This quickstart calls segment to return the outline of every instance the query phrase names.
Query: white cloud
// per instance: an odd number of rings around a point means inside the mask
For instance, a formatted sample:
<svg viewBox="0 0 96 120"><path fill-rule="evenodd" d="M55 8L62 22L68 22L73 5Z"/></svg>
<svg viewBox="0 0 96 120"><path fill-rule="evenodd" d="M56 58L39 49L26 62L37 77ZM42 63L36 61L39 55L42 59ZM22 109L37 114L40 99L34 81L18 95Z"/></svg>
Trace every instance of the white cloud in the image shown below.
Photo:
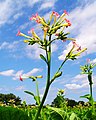
<svg viewBox="0 0 96 120"><path fill-rule="evenodd" d="M45 2L42 0L22 0L24 1L20 0L19 1L15 0L14 1L12 0L3 0L5 1L0 1L0 17L1 15L0 20L0 27L5 24L7 23L11 23L15 22L16 18L17 19L24 14L25 14L23 10L24 10L25 7L28 7L33 8L35 4L38 5L39 3L40 7L39 9L41 10L49 8L53 8L55 4L56 0L50 1L49 0Z"/></svg>
<svg viewBox="0 0 96 120"><path fill-rule="evenodd" d="M90 4L88 4L82 8L83 7L79 7L75 8L72 12L71 10L70 16L70 20L72 23L72 27L69 28L70 33L76 38L78 43L83 47L87 47L87 54L93 53L96 52L96 11L95 13L96 9L96 1ZM59 56L59 58L61 61L64 56L65 56L66 52L69 48L70 47L70 43L66 48L67 50L64 50L62 54L62 55Z"/></svg>
<svg viewBox="0 0 96 120"><path fill-rule="evenodd" d="M26 2L27 2L29 6L33 7L34 4L38 4L40 1L44 2L41 0L26 0Z"/></svg>
<svg viewBox="0 0 96 120"><path fill-rule="evenodd" d="M26 52L26 56L33 59L40 59L40 54L41 54L45 55L45 51L40 48L38 48L40 47L36 44L32 46L27 45L29 46L26 46L25 51ZM53 44L52 45L52 52L55 52L58 48L58 47L55 43Z"/></svg>
<svg viewBox="0 0 96 120"><path fill-rule="evenodd" d="M90 62L94 64L96 64L96 58L91 61Z"/></svg>
<svg viewBox="0 0 96 120"><path fill-rule="evenodd" d="M47 12L44 16L44 18L46 21L49 20L51 12Z"/></svg>
<svg viewBox="0 0 96 120"><path fill-rule="evenodd" d="M25 50L27 58L28 57L34 59L39 59L41 57L38 55L42 54L45 54L45 51L39 48L40 47L36 44L32 46L26 46Z"/></svg>
<svg viewBox="0 0 96 120"><path fill-rule="evenodd" d="M26 28L27 28L27 26L31 23L27 22L25 23L24 24L19 26L19 29L22 30Z"/></svg>
<svg viewBox="0 0 96 120"><path fill-rule="evenodd" d="M13 23L15 19L16 20L17 19L24 14L23 9L25 7L33 7L34 4L40 2L40 0L22 0L24 1L20 0L19 1L15 0L14 1L12 0L3 0L5 1L0 1L0 27L5 24L8 23Z"/></svg>
<svg viewBox="0 0 96 120"><path fill-rule="evenodd" d="M54 5L56 1L54 0L52 1L48 1L43 3L39 9L40 10L42 10L54 7Z"/></svg>
<svg viewBox="0 0 96 120"><path fill-rule="evenodd" d="M67 87L69 89L77 89L82 88L82 86L78 84L66 84L65 87Z"/></svg>
<svg viewBox="0 0 96 120"><path fill-rule="evenodd" d="M23 12L19 12L21 13L18 13L13 16L14 20L17 20L19 17L23 15Z"/></svg>
<svg viewBox="0 0 96 120"><path fill-rule="evenodd" d="M41 71L41 69L35 68L29 72L24 75L29 76L30 76L36 73Z"/></svg>
<svg viewBox="0 0 96 120"><path fill-rule="evenodd" d="M12 1L10 0L4 0L6 1L1 1L0 4L0 17L1 15L0 20L0 26L6 23L7 23L7 21L13 13L12 8L13 10L12 5Z"/></svg>
<svg viewBox="0 0 96 120"><path fill-rule="evenodd" d="M19 70L21 71L18 71L14 74L12 79L15 80L19 79L20 75L22 75L24 71L23 70Z"/></svg>
<svg viewBox="0 0 96 120"><path fill-rule="evenodd" d="M13 70L6 70L8 71L4 71L0 72L0 75L7 76L13 76L15 71Z"/></svg>
<svg viewBox="0 0 96 120"><path fill-rule="evenodd" d="M5 49L7 49L14 50L19 42L15 41L13 43L5 42L7 41L3 42L0 46L0 50Z"/></svg>
<svg viewBox="0 0 96 120"><path fill-rule="evenodd" d="M72 81L73 82L82 81L80 80L85 80L87 77L87 75L85 74L80 74L76 75Z"/></svg>
<svg viewBox="0 0 96 120"><path fill-rule="evenodd" d="M11 70L10 68L10 70L2 71L0 72L0 76L5 76L12 77L13 80L15 80L19 79L20 75L24 75L29 76L36 74L37 72L41 72L42 70L43 69L35 68L34 69L26 73L25 74L23 70L21 70L16 72L15 70Z"/></svg>
<svg viewBox="0 0 96 120"><path fill-rule="evenodd" d="M82 90L88 88L89 86L88 76L85 74L79 74L77 75L72 78L71 77L71 82L64 85L67 89L77 89L77 90L82 88ZM93 75L92 78L94 89L96 85L96 75ZM70 79L70 78L69 77L69 79Z"/></svg>

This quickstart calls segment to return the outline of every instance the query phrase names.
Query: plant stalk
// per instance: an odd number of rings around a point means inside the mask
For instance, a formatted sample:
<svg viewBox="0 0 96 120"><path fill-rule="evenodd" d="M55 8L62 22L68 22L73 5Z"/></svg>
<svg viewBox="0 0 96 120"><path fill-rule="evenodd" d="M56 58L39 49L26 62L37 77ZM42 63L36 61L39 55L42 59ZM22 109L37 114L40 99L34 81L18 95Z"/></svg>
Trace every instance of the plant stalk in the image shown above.
<svg viewBox="0 0 96 120"><path fill-rule="evenodd" d="M34 120L38 120L38 118L40 114L42 108L47 96L49 90L50 84L50 76L51 62L51 43L48 47L48 52L46 48L46 50L47 62L48 60L47 68L48 66L47 71L47 79L46 88L41 102L37 112ZM49 41L51 41L51 34L49 37Z"/></svg>

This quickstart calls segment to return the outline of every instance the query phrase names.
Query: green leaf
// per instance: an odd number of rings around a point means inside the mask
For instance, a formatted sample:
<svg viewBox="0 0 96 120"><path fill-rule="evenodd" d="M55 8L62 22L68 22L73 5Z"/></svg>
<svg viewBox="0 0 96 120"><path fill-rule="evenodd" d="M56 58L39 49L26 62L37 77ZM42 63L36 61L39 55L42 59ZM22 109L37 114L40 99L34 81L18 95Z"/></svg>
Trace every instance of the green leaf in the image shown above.
<svg viewBox="0 0 96 120"><path fill-rule="evenodd" d="M69 120L80 120L80 117L79 119L75 113L72 113Z"/></svg>
<svg viewBox="0 0 96 120"><path fill-rule="evenodd" d="M80 96L80 98L88 98L86 99L91 100L91 95L89 94L87 94L83 96Z"/></svg>
<svg viewBox="0 0 96 120"><path fill-rule="evenodd" d="M23 91L28 94L29 94L34 97L35 96L34 93L33 93L29 91Z"/></svg>
<svg viewBox="0 0 96 120"><path fill-rule="evenodd" d="M69 117L67 113L63 110L60 108L56 108L48 106L46 106L47 108L54 111L62 117L63 119L64 120L65 120L67 116L67 119Z"/></svg>
<svg viewBox="0 0 96 120"><path fill-rule="evenodd" d="M61 76L62 74L62 72L57 72L54 77L55 78L57 78Z"/></svg>
<svg viewBox="0 0 96 120"><path fill-rule="evenodd" d="M35 100L37 105L40 105L40 97L38 96L34 96L34 100Z"/></svg>
<svg viewBox="0 0 96 120"><path fill-rule="evenodd" d="M41 54L40 55L41 59L44 60L47 64L47 61L45 57Z"/></svg>

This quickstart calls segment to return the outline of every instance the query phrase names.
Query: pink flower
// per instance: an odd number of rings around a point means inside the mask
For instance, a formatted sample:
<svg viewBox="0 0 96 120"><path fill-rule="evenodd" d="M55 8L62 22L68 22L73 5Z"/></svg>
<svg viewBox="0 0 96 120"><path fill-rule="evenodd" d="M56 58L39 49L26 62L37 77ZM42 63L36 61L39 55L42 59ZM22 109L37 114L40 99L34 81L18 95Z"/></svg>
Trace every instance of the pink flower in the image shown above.
<svg viewBox="0 0 96 120"><path fill-rule="evenodd" d="M20 30L18 30L18 34L17 32L16 36L20 36L21 34Z"/></svg>
<svg viewBox="0 0 96 120"><path fill-rule="evenodd" d="M79 46L77 50L77 51L81 51L81 46Z"/></svg>
<svg viewBox="0 0 96 120"><path fill-rule="evenodd" d="M68 26L71 26L71 22L67 19L65 17L65 20L68 24Z"/></svg>
<svg viewBox="0 0 96 120"><path fill-rule="evenodd" d="M38 13L34 14L36 15L32 15L32 17L28 20L36 20L38 16Z"/></svg>
<svg viewBox="0 0 96 120"><path fill-rule="evenodd" d="M28 34L32 33L33 31L34 33L34 28L31 28L29 32L28 30Z"/></svg>
<svg viewBox="0 0 96 120"><path fill-rule="evenodd" d="M52 14L58 18L60 16L57 12L53 11Z"/></svg>
<svg viewBox="0 0 96 120"><path fill-rule="evenodd" d="M68 14L68 13L65 9L64 12L67 16Z"/></svg>
<svg viewBox="0 0 96 120"><path fill-rule="evenodd" d="M68 24L70 21L69 20L65 18L65 20Z"/></svg>
<svg viewBox="0 0 96 120"><path fill-rule="evenodd" d="M68 23L68 26L71 26L71 23Z"/></svg>
<svg viewBox="0 0 96 120"><path fill-rule="evenodd" d="M24 79L28 79L30 77L26 76L20 75L19 79L21 80L19 81L23 81Z"/></svg>
<svg viewBox="0 0 96 120"><path fill-rule="evenodd" d="M38 19L36 19L37 24L38 23L41 23L41 21L39 17Z"/></svg>
<svg viewBox="0 0 96 120"><path fill-rule="evenodd" d="M74 47L79 47L79 45L74 41L72 41Z"/></svg>
<svg viewBox="0 0 96 120"><path fill-rule="evenodd" d="M80 51L81 51L81 46L80 46L74 41L72 41L74 48L78 48L75 50Z"/></svg>
<svg viewBox="0 0 96 120"><path fill-rule="evenodd" d="M19 79L21 80L19 81L23 81L23 79L21 75Z"/></svg>

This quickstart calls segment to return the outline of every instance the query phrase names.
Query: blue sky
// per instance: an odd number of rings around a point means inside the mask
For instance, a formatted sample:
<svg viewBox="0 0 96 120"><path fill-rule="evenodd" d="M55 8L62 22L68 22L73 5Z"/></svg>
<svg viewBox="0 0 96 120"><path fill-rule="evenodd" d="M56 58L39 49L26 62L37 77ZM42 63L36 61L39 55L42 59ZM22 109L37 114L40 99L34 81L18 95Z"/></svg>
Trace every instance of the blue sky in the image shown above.
<svg viewBox="0 0 96 120"><path fill-rule="evenodd" d="M39 54L44 52L43 51L39 49L37 45L31 46L29 46L22 41L25 40L21 37L16 36L18 29L24 33L28 34L27 33L30 28L34 28L37 34L41 37L42 37L42 33L36 23L28 20L32 14L38 13L39 15L44 17L47 21L51 12L54 11L59 12L57 13L62 14L65 9L67 10L69 14L68 19L70 19L72 26L65 31L70 31L70 37L74 37L77 41L77 43L83 47L87 47L87 51L81 55L81 56L78 60L74 61L67 61L62 70L63 71L63 75L54 82L51 87L47 98L46 103L51 103L56 95L59 88L60 89L65 89L65 94L67 98L78 100L84 100L79 98L80 95L83 95L89 92L89 88L87 78L85 75L81 75L80 72L80 65L84 65L84 62L85 64L87 58L90 58L92 62L96 63L96 1L94 0L82 0L84 1L76 0L61 0L63 1L57 0L13 0L0 0L0 57L0 93L13 93L17 96L20 96L21 99L27 101L27 103L34 103L34 99L22 91L27 90L35 92L35 83L28 79L23 82L19 81L19 76L24 74L29 75L43 75L42 79L38 80L39 84L40 94L42 96L45 87L46 79L45 81L46 75L46 66L44 62L39 58ZM60 64L64 58L64 57L66 53L70 48L71 43L67 43L58 42L54 43L53 42L52 50L53 48L52 57L53 61L52 62L52 74L54 74ZM96 101L96 69L94 69L93 79L94 83L94 95Z"/></svg>

